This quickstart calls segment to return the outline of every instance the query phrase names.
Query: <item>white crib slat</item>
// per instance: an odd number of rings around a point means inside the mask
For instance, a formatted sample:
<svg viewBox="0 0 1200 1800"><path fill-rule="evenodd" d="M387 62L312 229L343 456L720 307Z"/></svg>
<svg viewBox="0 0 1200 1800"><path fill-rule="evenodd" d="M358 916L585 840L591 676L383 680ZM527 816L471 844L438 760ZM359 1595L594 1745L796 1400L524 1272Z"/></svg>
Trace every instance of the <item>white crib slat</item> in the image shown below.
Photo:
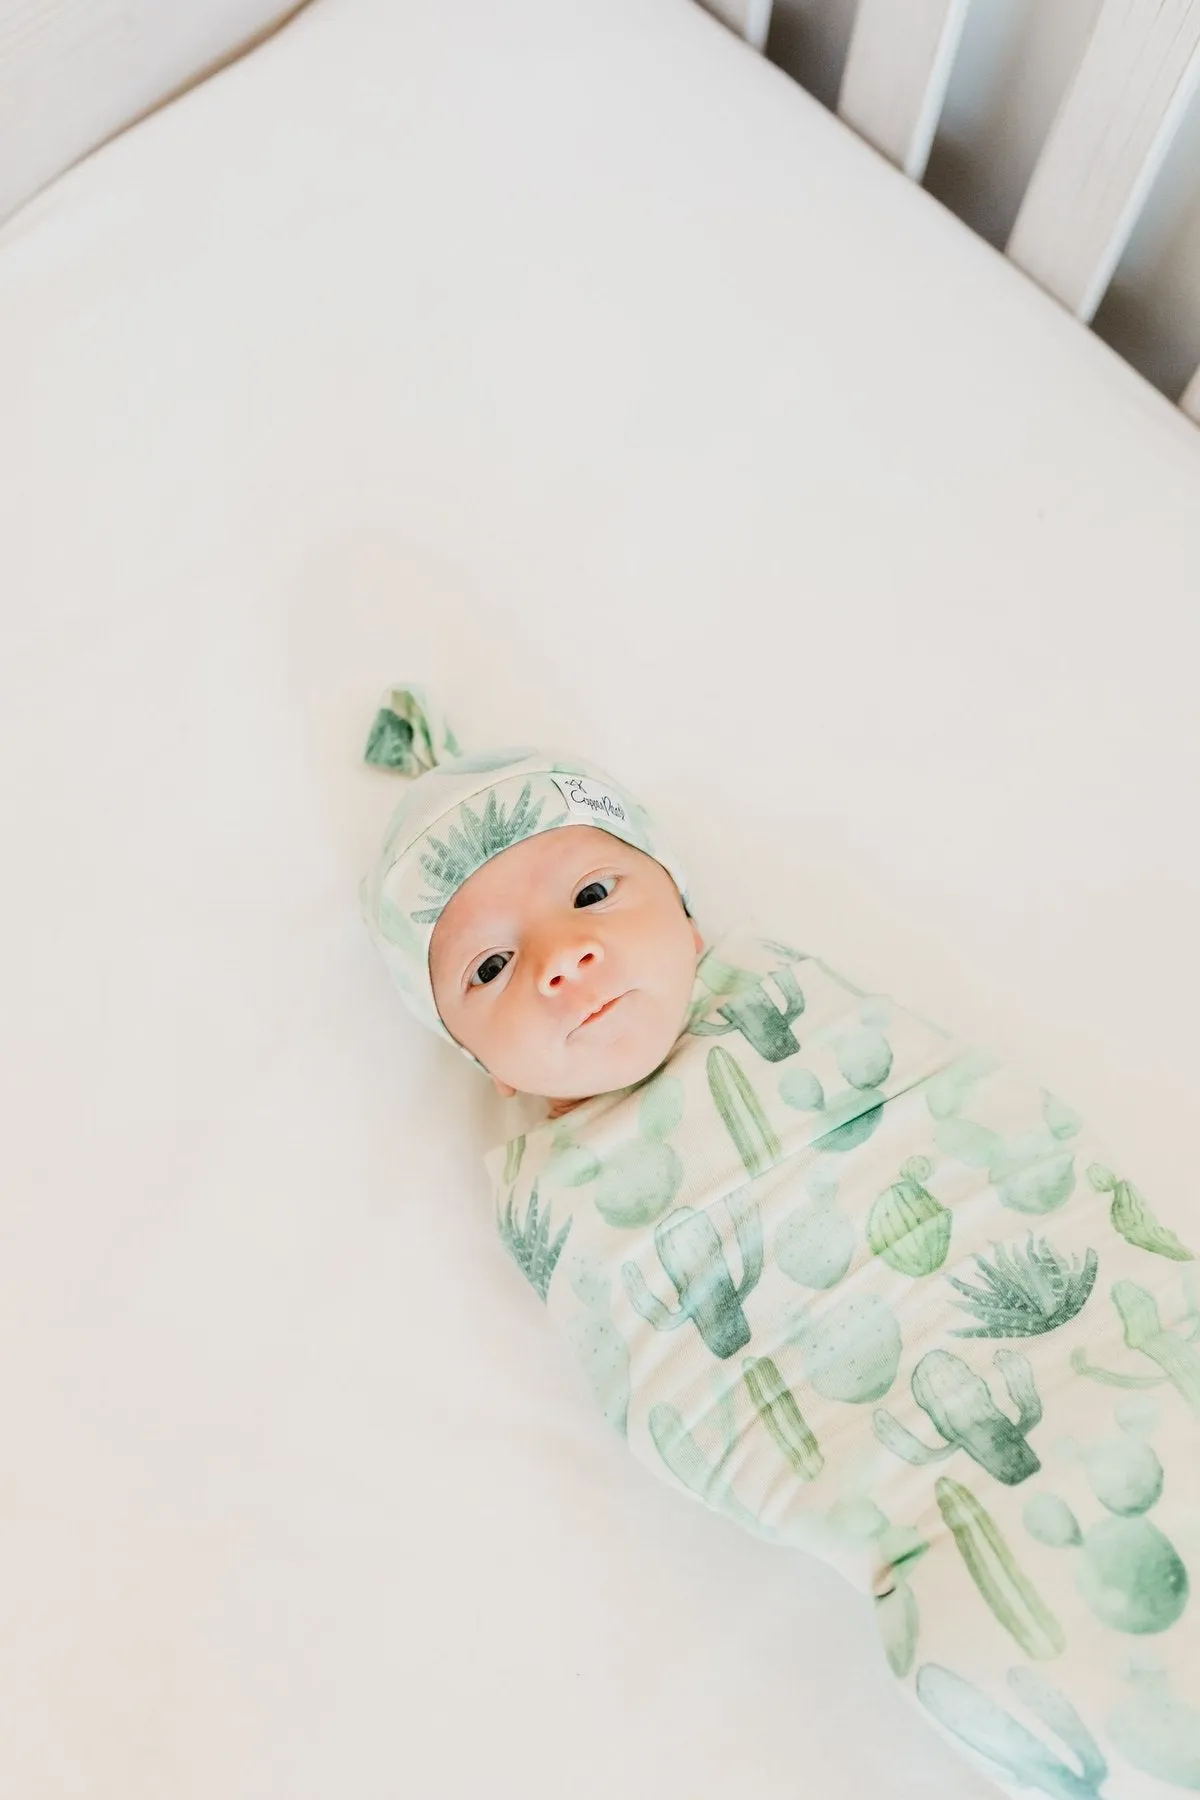
<svg viewBox="0 0 1200 1800"><path fill-rule="evenodd" d="M1198 369L1182 398L1181 404L1185 413L1200 424L1200 369Z"/></svg>
<svg viewBox="0 0 1200 1800"><path fill-rule="evenodd" d="M1085 321L1091 319L1108 284L1142 204L1200 76L1200 0L1105 0L1082 62L1050 132L1009 238L1007 255Z"/></svg>
<svg viewBox="0 0 1200 1800"><path fill-rule="evenodd" d="M758 51L765 50L771 19L773 0L700 0L700 4L728 25Z"/></svg>
<svg viewBox="0 0 1200 1800"><path fill-rule="evenodd" d="M967 10L968 0L859 0L839 96L838 113L844 120L912 178L919 180L924 172Z"/></svg>

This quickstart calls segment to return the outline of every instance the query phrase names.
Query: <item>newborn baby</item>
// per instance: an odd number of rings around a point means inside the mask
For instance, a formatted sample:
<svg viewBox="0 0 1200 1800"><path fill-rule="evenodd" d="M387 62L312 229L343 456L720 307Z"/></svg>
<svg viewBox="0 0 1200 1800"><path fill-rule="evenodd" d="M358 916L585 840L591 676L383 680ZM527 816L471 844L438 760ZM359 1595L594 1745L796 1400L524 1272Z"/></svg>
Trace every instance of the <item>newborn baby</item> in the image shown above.
<svg viewBox="0 0 1200 1800"><path fill-rule="evenodd" d="M1181 1219L1157 1215L1064 1101L885 997L865 993L789 940L743 928L707 947L691 915L684 875L648 813L625 788L588 763L522 748L465 758L426 694L392 690L373 728L367 758L417 776L394 818L363 900L374 936L410 1008L487 1072L501 1093L543 1096L547 1116L487 1157L501 1239L571 1345L604 1416L653 1471L764 1539L817 1552L873 1598L885 1656L910 1697L1005 1792L1078 1800L1157 1800L1200 1789L1200 1607L1188 1576L1200 1559L1200 1313Z"/></svg>

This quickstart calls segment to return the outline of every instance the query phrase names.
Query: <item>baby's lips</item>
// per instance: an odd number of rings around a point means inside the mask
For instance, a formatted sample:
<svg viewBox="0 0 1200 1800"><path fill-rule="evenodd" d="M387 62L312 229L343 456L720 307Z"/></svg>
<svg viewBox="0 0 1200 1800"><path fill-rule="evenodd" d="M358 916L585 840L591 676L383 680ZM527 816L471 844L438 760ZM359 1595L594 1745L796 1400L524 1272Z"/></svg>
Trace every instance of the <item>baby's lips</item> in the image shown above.
<svg viewBox="0 0 1200 1800"><path fill-rule="evenodd" d="M572 1035L584 1025L606 1013L624 996L624 991L608 999L581 1017L568 1035Z"/></svg>

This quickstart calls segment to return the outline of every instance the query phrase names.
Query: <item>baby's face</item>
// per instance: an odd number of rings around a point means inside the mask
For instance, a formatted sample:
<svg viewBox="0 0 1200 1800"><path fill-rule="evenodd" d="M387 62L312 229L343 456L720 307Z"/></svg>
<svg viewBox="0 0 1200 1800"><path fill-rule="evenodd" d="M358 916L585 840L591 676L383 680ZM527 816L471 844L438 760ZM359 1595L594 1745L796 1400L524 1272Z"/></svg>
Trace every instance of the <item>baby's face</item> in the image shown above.
<svg viewBox="0 0 1200 1800"><path fill-rule="evenodd" d="M457 890L437 920L430 947L430 974L440 1016L453 1037L484 1064L502 1092L520 1091L553 1099L576 1099L631 1086L661 1064L684 1026L702 940L671 878L661 864L607 832L583 825L561 827L526 838L484 864Z"/></svg>

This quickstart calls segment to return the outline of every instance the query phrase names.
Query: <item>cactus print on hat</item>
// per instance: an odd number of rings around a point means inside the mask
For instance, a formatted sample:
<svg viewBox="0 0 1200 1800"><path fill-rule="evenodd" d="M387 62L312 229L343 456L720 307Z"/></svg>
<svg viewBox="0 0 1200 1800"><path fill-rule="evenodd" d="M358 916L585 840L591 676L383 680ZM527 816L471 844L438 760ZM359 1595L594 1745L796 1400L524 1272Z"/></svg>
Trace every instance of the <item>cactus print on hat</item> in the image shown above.
<svg viewBox="0 0 1200 1800"><path fill-rule="evenodd" d="M886 1661L912 1701L1002 1792L1067 1800L1163 1800L1200 1789L1200 1298L1195 1272L1196 1213L1149 1201L1064 1101L882 996L865 994L813 956L747 928L730 934L701 957L685 1029L662 1067L632 1089L596 1097L488 1155L500 1239L567 1339L605 1416L651 1471L768 1542L820 1554L872 1600Z"/></svg>

